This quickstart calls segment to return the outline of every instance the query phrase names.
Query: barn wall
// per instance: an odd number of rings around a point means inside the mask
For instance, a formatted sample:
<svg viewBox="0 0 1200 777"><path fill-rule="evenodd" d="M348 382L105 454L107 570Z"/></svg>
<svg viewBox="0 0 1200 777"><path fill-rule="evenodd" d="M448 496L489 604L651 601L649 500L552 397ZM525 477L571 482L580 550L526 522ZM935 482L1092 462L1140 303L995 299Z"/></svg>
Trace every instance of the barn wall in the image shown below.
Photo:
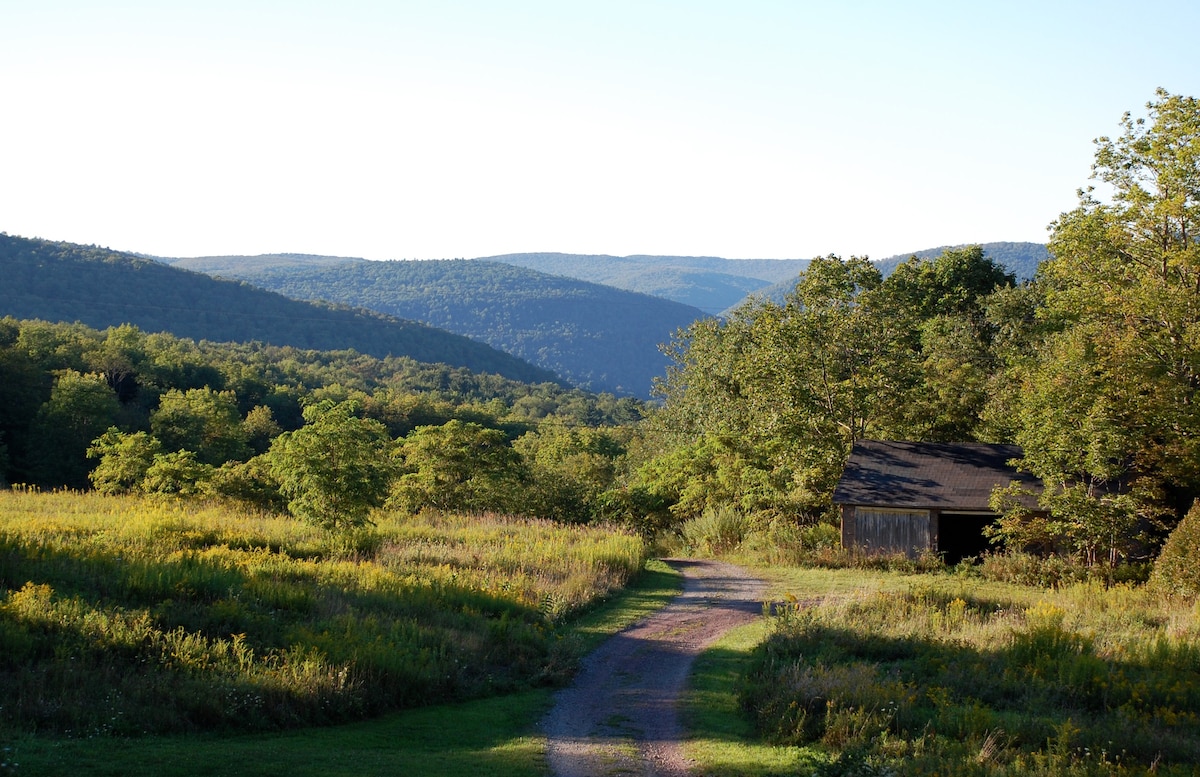
<svg viewBox="0 0 1200 777"><path fill-rule="evenodd" d="M860 506L853 508L854 514L851 547L874 553L904 553L914 558L933 547L931 510L895 509ZM847 533L843 528L844 539Z"/></svg>
<svg viewBox="0 0 1200 777"><path fill-rule="evenodd" d="M851 505L841 505L842 519L841 529L842 537L842 546L845 548L853 548L856 544L855 521L855 507Z"/></svg>

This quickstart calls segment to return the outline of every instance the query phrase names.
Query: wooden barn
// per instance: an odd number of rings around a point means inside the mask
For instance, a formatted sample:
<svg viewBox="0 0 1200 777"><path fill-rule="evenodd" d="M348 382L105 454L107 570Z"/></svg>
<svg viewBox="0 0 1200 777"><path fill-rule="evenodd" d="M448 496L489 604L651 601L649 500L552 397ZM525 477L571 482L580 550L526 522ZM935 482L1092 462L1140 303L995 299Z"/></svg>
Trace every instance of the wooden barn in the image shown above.
<svg viewBox="0 0 1200 777"><path fill-rule="evenodd" d="M990 547L981 530L997 518L988 505L992 489L1017 481L1034 490L1041 490L1040 482L1030 474L1018 472L1009 462L1022 456L1019 446L972 443L929 443L865 440L855 443L833 498L842 513L842 542L845 547L872 553L903 553L915 557L929 550L943 554L949 564L981 553ZM1036 507L1032 496L1028 506Z"/></svg>

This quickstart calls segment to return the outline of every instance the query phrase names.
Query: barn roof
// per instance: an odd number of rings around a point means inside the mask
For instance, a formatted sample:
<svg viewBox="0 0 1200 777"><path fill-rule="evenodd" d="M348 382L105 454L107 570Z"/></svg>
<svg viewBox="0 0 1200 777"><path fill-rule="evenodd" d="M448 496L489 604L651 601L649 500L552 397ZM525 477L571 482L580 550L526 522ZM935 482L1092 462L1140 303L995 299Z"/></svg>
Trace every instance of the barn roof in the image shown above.
<svg viewBox="0 0 1200 777"><path fill-rule="evenodd" d="M1041 489L1040 481L1031 475L1019 472L1007 462L1023 457L1020 446L973 443L933 443L863 440L855 443L833 498L834 503L865 506L974 511L989 511L988 499L994 487L1007 485L1015 480L1036 491ZM1031 496L1027 501L1030 508L1036 504Z"/></svg>

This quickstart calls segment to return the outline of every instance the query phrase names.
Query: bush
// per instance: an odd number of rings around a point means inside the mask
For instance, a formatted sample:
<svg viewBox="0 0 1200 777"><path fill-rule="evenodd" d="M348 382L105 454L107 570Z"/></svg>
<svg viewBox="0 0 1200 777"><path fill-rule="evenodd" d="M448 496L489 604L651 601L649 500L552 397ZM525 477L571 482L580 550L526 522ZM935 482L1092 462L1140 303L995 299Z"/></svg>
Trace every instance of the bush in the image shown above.
<svg viewBox="0 0 1200 777"><path fill-rule="evenodd" d="M1196 563L1200 556L1200 500L1198 500L1170 535L1154 565L1150 580L1152 589L1164 595L1172 597L1193 598L1200 594L1200 566Z"/></svg>
<svg viewBox="0 0 1200 777"><path fill-rule="evenodd" d="M700 516L687 521L679 529L686 545L694 552L706 552L718 555L732 551L739 547L750 530L750 520L741 512L728 507L707 508Z"/></svg>

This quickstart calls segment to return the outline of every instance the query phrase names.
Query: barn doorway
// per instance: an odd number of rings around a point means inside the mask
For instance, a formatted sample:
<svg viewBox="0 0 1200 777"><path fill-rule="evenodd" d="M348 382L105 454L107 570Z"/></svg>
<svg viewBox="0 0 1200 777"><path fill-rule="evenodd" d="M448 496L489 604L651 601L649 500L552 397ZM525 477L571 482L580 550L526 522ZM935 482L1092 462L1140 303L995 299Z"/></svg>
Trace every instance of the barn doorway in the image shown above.
<svg viewBox="0 0 1200 777"><path fill-rule="evenodd" d="M968 557L977 557L990 550L994 547L983 534L983 529L996 521L999 516L991 514L942 512L938 519L938 550L948 565L954 565Z"/></svg>

